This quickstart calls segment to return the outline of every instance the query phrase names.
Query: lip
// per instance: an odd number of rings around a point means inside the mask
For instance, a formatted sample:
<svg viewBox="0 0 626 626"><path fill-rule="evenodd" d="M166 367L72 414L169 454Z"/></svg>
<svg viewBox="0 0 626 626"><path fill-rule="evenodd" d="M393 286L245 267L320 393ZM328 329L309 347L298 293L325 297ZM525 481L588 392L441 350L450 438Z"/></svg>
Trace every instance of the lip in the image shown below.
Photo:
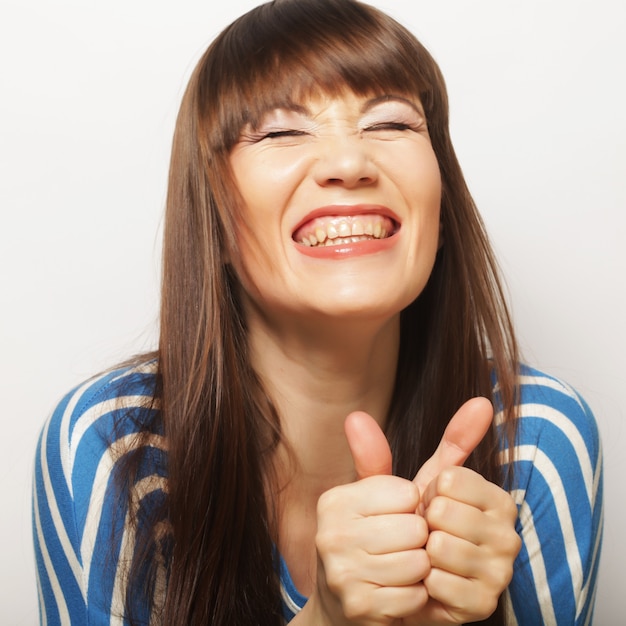
<svg viewBox="0 0 626 626"><path fill-rule="evenodd" d="M318 259L344 259L356 256L373 254L387 250L395 245L398 240L398 234L401 224L399 217L387 207L381 205L365 204L355 205L330 205L317 208L306 215L295 227L292 231L292 237L303 226L309 222L322 217L343 217L373 214L380 215L388 218L394 222L395 230L393 234L383 239L371 239L355 242L338 244L330 246L311 247L300 244L294 240L294 244L299 252L306 256Z"/></svg>

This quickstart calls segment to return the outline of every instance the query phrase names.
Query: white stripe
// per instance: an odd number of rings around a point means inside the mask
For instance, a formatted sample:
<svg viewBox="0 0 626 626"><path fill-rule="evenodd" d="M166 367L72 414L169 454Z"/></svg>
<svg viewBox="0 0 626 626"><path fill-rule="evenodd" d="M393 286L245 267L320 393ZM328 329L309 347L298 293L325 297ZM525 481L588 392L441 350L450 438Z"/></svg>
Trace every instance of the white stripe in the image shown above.
<svg viewBox="0 0 626 626"><path fill-rule="evenodd" d="M568 385L563 381L544 375L520 375L518 378L518 384L523 385L548 387L559 392L576 401L580 408L585 412L585 408L580 400L578 395L573 388Z"/></svg>
<svg viewBox="0 0 626 626"><path fill-rule="evenodd" d="M584 609L589 591L589 587L592 583L595 565L599 557L599 553L601 545L602 536L602 532L596 532L595 541L590 565L589 576L581 592L580 597L577 602L576 613L578 619ZM593 492L592 515L595 508L598 490L600 482L602 469L602 449L600 444L599 452L596 464L596 470L594 475ZM599 525L599 529L602 529L604 521L604 503L601 502ZM595 596L597 589L597 585L593 589L593 593L592 606L595 601ZM591 616L591 610L587 616L586 622L589 623Z"/></svg>
<svg viewBox="0 0 626 626"><path fill-rule="evenodd" d="M596 500L602 474L603 452L601 440L599 439L598 455L597 457L595 470L594 474L594 478L592 494L594 506Z"/></svg>
<svg viewBox="0 0 626 626"><path fill-rule="evenodd" d="M302 609L291 597L288 593L282 582L281 583L281 595L284 602L286 606L292 613L296 614Z"/></svg>
<svg viewBox="0 0 626 626"><path fill-rule="evenodd" d="M49 420L45 426L41 438L41 450L40 457L41 471L48 508L60 543L71 570L78 586L83 592L83 599L86 600L86 596L82 584L82 568L69 536L60 512L54 491L48 468L47 455L47 441L50 424Z"/></svg>
<svg viewBox="0 0 626 626"><path fill-rule="evenodd" d="M129 451L137 440L137 435L132 433L117 440L105 451L99 462L94 479L88 508L80 551L84 569L85 594L88 590L89 579L96 539L101 519L105 493L112 470L121 453ZM142 438L142 442L156 447L163 448L164 444L163 436L153 435L146 440Z"/></svg>
<svg viewBox="0 0 626 626"><path fill-rule="evenodd" d="M39 605L40 626L47 626L47 613L45 609L45 605L42 587L39 572L36 570L36 582ZM37 498L37 492L35 475L33 477L32 484L33 504L32 502L34 518L36 519L37 533L40 544L42 535L40 531L41 527L41 523L39 515L39 510Z"/></svg>
<svg viewBox="0 0 626 626"><path fill-rule="evenodd" d="M73 459L70 453L70 436L69 431L73 414L77 405L82 398L86 391L99 381L105 375L101 375L86 382L75 391L69 401L62 416L60 427L60 455L63 472L70 494L73 498L73 488L71 478L71 470L73 463Z"/></svg>
<svg viewBox="0 0 626 626"><path fill-rule="evenodd" d="M594 574L594 570L598 559L602 540L602 532L596 532L595 540L589 571L589 575L585 584L577 601L576 616L578 619L584 609L589 591L589 587L592 583ZM602 502L600 512L599 529L602 529L604 522L604 504ZM593 587L593 595L590 607L595 603L595 597L597 589L597 585ZM589 623L591 618L591 611L588 612L586 623Z"/></svg>
<svg viewBox="0 0 626 626"><path fill-rule="evenodd" d="M552 626L557 624L557 622L551 596L546 569L540 542L536 532L532 512L526 501L523 500L524 495L521 491L521 496L522 500L519 517L522 525L522 538L527 550L529 558L529 564L532 572L536 593L542 616L542 623L546 626ZM513 493L516 502L520 497L520 493Z"/></svg>
<svg viewBox="0 0 626 626"><path fill-rule="evenodd" d="M587 614L586 617L585 622L585 626L590 626L592 623L593 614L593 610L590 609ZM597 584L593 589L593 594L591 600L590 606L592 609L595 605L597 592Z"/></svg>
<svg viewBox="0 0 626 626"><path fill-rule="evenodd" d="M521 408L521 417L526 418L530 417L544 419L562 431L575 450L578 461L580 465L589 504L593 502L594 480L594 473L590 456L586 443L580 432L568 416L557 410L542 404L524 404Z"/></svg>
<svg viewBox="0 0 626 626"><path fill-rule="evenodd" d="M574 597L578 598L582 590L583 582L582 564L574 530L569 504L561 478L556 468L548 456L540 449L530 446L517 446L516 451L516 458L522 461L529 461L533 463L534 471L538 471L550 487L555 509L558 517L565 547L567 560L572 579Z"/></svg>
<svg viewBox="0 0 626 626"><path fill-rule="evenodd" d="M514 610L511 598L509 593L507 589L505 600L505 622L507 626L519 626Z"/></svg>
<svg viewBox="0 0 626 626"><path fill-rule="evenodd" d="M92 406L81 415L75 424L71 437L69 452L69 462L70 470L73 471L76 456L79 445L83 436L98 419L104 415L116 409L122 409L135 408L148 405L152 400L152 396L135 395L137 396L121 396L108 399Z"/></svg>
<svg viewBox="0 0 626 626"><path fill-rule="evenodd" d="M38 501L37 490L35 489L33 502L36 530L42 557L51 588L54 596L59 614L61 624L70 624L70 617L68 608L57 576L48 551L43 532L39 512L39 505ZM41 603L42 613L45 613L44 604Z"/></svg>
<svg viewBox="0 0 626 626"><path fill-rule="evenodd" d="M39 575L36 575L36 582L39 606L40 626L47 626L47 614L45 610L44 600L40 577Z"/></svg>

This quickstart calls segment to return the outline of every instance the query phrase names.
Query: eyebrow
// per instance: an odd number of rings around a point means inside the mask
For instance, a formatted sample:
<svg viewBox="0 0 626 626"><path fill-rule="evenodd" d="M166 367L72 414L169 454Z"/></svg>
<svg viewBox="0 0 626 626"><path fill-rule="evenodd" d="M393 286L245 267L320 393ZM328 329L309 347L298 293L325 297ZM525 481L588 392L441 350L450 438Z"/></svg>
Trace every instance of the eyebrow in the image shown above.
<svg viewBox="0 0 626 626"><path fill-rule="evenodd" d="M408 98L400 95L384 94L367 100L360 109L360 113L364 114L376 106L382 103L393 101L401 102L407 104L421 116L425 113L415 102ZM281 109L285 111L296 113L309 117L313 114L307 106L291 101L282 101L265 107L259 113L256 126L265 115L274 110Z"/></svg>
<svg viewBox="0 0 626 626"><path fill-rule="evenodd" d="M395 101L402 102L408 105L420 115L424 115L424 113L416 103L408 98L398 95L386 94L372 98L366 101L361 108L361 113L365 113L379 104L391 101Z"/></svg>

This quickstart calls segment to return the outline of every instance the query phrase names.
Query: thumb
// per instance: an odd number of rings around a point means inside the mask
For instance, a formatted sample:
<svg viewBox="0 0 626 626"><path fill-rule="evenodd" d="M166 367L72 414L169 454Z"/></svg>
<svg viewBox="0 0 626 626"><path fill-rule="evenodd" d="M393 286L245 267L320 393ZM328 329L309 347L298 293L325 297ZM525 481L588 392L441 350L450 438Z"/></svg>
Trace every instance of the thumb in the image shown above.
<svg viewBox="0 0 626 626"><path fill-rule="evenodd" d="M387 440L380 426L368 413L357 411L349 414L346 419L344 425L345 432L353 459L358 479L361 479L376 475L390 475L392 470L392 454Z"/></svg>
<svg viewBox="0 0 626 626"><path fill-rule="evenodd" d="M422 466L414 479L419 489L420 494L424 494L429 484L443 469L453 466L461 466L484 437L491 425L493 418L493 408L488 399L481 397L475 397L464 403L454 415L446 427L441 440L434 454Z"/></svg>

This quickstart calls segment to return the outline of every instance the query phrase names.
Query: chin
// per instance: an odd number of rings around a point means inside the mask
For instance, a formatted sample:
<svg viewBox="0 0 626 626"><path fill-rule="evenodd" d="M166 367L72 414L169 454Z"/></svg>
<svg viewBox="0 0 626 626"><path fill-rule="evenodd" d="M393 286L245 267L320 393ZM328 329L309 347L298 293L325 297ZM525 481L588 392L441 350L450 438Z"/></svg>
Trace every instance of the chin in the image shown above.
<svg viewBox="0 0 626 626"><path fill-rule="evenodd" d="M404 294L391 297L383 293L372 294L371 290L368 294L354 292L341 298L326 301L316 310L318 314L336 319L357 320L374 320L389 319L395 317L415 299L420 294Z"/></svg>

